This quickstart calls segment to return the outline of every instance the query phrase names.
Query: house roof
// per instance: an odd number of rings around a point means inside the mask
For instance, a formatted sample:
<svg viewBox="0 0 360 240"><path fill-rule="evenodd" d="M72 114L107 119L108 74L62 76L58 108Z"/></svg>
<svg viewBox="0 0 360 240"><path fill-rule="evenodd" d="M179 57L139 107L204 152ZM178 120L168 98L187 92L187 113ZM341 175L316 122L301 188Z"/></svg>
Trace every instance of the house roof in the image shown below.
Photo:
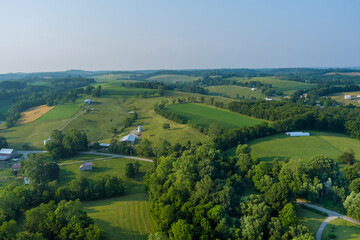
<svg viewBox="0 0 360 240"><path fill-rule="evenodd" d="M19 169L20 168L20 164L13 164L12 169Z"/></svg>
<svg viewBox="0 0 360 240"><path fill-rule="evenodd" d="M11 149L3 148L0 150L0 154L5 154L9 155L13 153L14 149Z"/></svg>
<svg viewBox="0 0 360 240"><path fill-rule="evenodd" d="M83 165L86 166L92 166L92 162L84 162Z"/></svg>
<svg viewBox="0 0 360 240"><path fill-rule="evenodd" d="M127 135L122 138L121 137L121 141L127 141L134 142L136 138L136 136L129 134Z"/></svg>

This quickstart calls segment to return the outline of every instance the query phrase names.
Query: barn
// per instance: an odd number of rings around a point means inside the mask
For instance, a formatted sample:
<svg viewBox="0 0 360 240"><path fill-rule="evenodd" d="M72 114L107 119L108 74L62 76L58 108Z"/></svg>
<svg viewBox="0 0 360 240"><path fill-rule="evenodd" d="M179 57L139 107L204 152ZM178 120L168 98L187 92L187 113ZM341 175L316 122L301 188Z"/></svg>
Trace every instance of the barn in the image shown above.
<svg viewBox="0 0 360 240"><path fill-rule="evenodd" d="M308 132L286 132L286 135L293 137L304 136L310 136L310 133Z"/></svg>
<svg viewBox="0 0 360 240"><path fill-rule="evenodd" d="M92 162L87 162L83 163L80 167L80 171L87 171L92 170L93 167Z"/></svg>
<svg viewBox="0 0 360 240"><path fill-rule="evenodd" d="M13 149L2 148L0 151L0 161L4 161L9 160L16 154L16 151Z"/></svg>
<svg viewBox="0 0 360 240"><path fill-rule="evenodd" d="M122 138L121 137L121 142L130 142L131 144L135 144L136 138L136 136L129 134L127 135Z"/></svg>

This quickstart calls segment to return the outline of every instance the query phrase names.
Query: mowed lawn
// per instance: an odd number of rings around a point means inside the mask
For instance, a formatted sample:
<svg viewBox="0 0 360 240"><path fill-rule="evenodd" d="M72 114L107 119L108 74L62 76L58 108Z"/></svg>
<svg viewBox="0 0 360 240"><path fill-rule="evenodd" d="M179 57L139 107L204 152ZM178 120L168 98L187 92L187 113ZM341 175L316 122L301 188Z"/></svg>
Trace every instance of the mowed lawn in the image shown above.
<svg viewBox="0 0 360 240"><path fill-rule="evenodd" d="M93 218L98 226L103 229L106 235L108 240L115 240L119 239L126 240L147 240L150 233L154 233L156 230L155 224L150 214L150 206L147 194L143 192L131 193L123 196L107 199L82 203L85 209L85 210L91 218Z"/></svg>
<svg viewBox="0 0 360 240"><path fill-rule="evenodd" d="M254 97L257 99L262 99L266 97L267 96L263 94L258 90L253 92L250 88L242 87L234 85L221 85L219 86L213 86L207 87L205 88L209 90L209 93L211 93L215 95L218 95L231 98L236 98L237 96L242 97L249 98Z"/></svg>
<svg viewBox="0 0 360 240"><path fill-rule="evenodd" d="M307 209L300 207L302 206L297 205L296 208L296 214L299 220L299 224L301 224L309 228L315 237L316 235L316 234L321 224L327 217Z"/></svg>
<svg viewBox="0 0 360 240"><path fill-rule="evenodd" d="M158 75L148 78L147 80L153 81L168 82L173 82L171 83L180 82L191 82L200 79L200 77L191 76L187 75L167 74L160 74L162 75Z"/></svg>
<svg viewBox="0 0 360 240"><path fill-rule="evenodd" d="M256 77L248 79L246 78L232 77L227 79L232 80L237 80L240 82L244 82L257 81L268 84L272 84L273 90L277 90L289 95L293 93L295 91L301 89L308 89L317 85L313 84L312 84L294 81L285 80L274 77Z"/></svg>
<svg viewBox="0 0 360 240"><path fill-rule="evenodd" d="M265 121L249 117L236 113L227 110L215 108L215 107L198 104L188 103L186 104L178 104L168 105L166 108L170 111L178 114L187 120L191 120L193 122L203 126L209 126L211 123L216 122L220 125L219 126L227 130L231 128L238 128L244 126L250 126L258 124Z"/></svg>
<svg viewBox="0 0 360 240"><path fill-rule="evenodd" d="M144 188L142 183L142 179L145 174L147 170L151 168L153 163L149 162L141 161L137 161L141 164L138 175L134 178L125 178L125 167L127 162L135 162L138 160L134 160L123 158L111 158L105 159L107 156L103 156L79 155L69 159L60 163L60 171L59 180L58 180L60 184L68 184L70 181L78 176L86 177L91 181L103 175L108 175L120 177L124 180L124 185L127 192L131 191L132 192L143 191ZM74 162L77 161L93 161L93 171L80 171L79 168L82 163L80 162Z"/></svg>
<svg viewBox="0 0 360 240"><path fill-rule="evenodd" d="M311 136L301 137L292 137L288 136L284 133L257 139L249 143L252 149L252 156L256 157L260 160L265 161L271 161L275 158L279 158L279 160L283 160L286 158L303 159L305 160L313 158L315 156L324 155L335 159L338 156L348 149L352 149L355 153L355 157L358 162L360 159L360 140L353 139L344 134L315 131L310 131Z"/></svg>
<svg viewBox="0 0 360 240"><path fill-rule="evenodd" d="M331 238L327 237L330 235L328 234L335 234L337 240L338 239L355 240L359 240L360 238L360 226L342 219L335 219L328 223L324 230L322 234L322 240L327 240Z"/></svg>

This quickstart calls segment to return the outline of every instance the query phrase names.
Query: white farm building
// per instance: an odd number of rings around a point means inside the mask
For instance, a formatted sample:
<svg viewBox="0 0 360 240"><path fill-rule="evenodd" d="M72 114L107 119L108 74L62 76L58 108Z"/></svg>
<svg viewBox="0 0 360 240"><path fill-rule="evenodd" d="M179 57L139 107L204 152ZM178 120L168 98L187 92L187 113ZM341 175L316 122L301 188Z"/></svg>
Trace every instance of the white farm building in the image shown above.
<svg viewBox="0 0 360 240"><path fill-rule="evenodd" d="M127 135L121 138L121 142L130 142L131 144L135 144L136 138L136 136L130 134L128 135Z"/></svg>
<svg viewBox="0 0 360 240"><path fill-rule="evenodd" d="M310 136L310 133L308 132L286 132L286 135L293 137L302 136Z"/></svg>
<svg viewBox="0 0 360 240"><path fill-rule="evenodd" d="M92 100L90 99L86 99L85 101L84 99L84 104L91 104L92 102Z"/></svg>
<svg viewBox="0 0 360 240"><path fill-rule="evenodd" d="M344 99L349 100L353 99L352 98L352 96L350 95L346 95L345 94Z"/></svg>
<svg viewBox="0 0 360 240"><path fill-rule="evenodd" d="M0 161L4 161L9 160L16 154L16 151L13 149L2 148L0 151Z"/></svg>

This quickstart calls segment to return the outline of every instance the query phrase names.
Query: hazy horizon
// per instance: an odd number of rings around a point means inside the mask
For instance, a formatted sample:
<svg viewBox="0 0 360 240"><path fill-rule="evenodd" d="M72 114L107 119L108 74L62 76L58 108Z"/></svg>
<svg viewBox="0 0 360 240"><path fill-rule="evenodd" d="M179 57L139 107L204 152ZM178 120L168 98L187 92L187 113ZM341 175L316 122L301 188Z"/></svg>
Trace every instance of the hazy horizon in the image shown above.
<svg viewBox="0 0 360 240"><path fill-rule="evenodd" d="M18 73L63 71L74 69L93 71L102 70L111 71L154 70L257 68L348 68L360 66L360 33L357 29L360 22L360 2L354 0L342 2L333 0L307 1L298 2L281 0L271 1L210 1L200 0L195 2L191 1L91 1L80 0L75 2L67 0L59 2L21 0L21 1L0 1L0 23L2 36L0 40L0 73Z"/></svg>

